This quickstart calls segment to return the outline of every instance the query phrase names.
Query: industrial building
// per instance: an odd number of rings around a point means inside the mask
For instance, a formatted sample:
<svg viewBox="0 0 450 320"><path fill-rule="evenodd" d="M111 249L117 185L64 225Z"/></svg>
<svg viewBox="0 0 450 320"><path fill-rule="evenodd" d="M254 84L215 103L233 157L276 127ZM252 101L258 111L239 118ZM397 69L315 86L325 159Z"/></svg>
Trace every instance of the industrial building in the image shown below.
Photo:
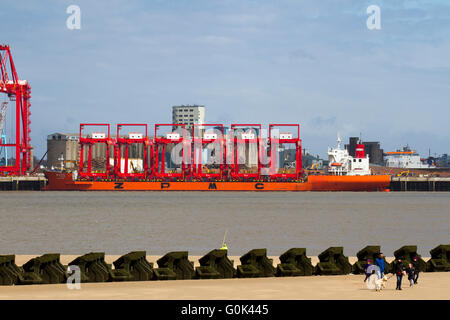
<svg viewBox="0 0 450 320"><path fill-rule="evenodd" d="M384 153L380 146L380 142L360 142L364 145L365 151L365 155L369 155L369 159L371 164L384 165ZM359 142L361 138L355 137L349 137L349 144L345 144L345 149L347 149L350 156L355 157L356 155L356 146Z"/></svg>
<svg viewBox="0 0 450 320"><path fill-rule="evenodd" d="M201 105L182 105L180 106L172 106L172 123L177 124L184 124L186 129L192 130L194 124L205 124L205 107Z"/></svg>
<svg viewBox="0 0 450 320"><path fill-rule="evenodd" d="M79 143L78 134L65 133L61 133L57 132L47 136L47 168L60 168L64 165L69 168L75 168L75 163L79 160L79 156L80 148Z"/></svg>

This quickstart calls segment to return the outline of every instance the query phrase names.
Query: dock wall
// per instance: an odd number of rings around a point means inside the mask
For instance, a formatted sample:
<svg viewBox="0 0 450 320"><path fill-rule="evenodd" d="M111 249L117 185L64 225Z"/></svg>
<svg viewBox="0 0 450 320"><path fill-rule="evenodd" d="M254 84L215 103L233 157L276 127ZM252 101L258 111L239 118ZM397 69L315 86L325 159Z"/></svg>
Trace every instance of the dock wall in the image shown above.
<svg viewBox="0 0 450 320"><path fill-rule="evenodd" d="M391 177L391 191L428 191L432 192L439 191L450 191L450 178L446 177L445 178L441 177Z"/></svg>
<svg viewBox="0 0 450 320"><path fill-rule="evenodd" d="M22 177L16 176L9 177L0 177L0 191L10 191L29 190L33 190L38 191L45 187L47 183L47 179L45 177L35 176L30 177L26 176Z"/></svg>

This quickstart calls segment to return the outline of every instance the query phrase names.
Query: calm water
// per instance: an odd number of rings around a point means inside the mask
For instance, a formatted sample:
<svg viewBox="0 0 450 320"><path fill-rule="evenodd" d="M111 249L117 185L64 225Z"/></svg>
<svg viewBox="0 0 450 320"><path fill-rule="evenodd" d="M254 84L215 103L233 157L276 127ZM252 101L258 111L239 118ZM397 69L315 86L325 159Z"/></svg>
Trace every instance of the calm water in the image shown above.
<svg viewBox="0 0 450 320"><path fill-rule="evenodd" d="M268 255L278 255L292 247L306 247L308 255L316 255L330 246L344 246L345 255L355 255L358 250L369 244L381 245L384 253L389 256L402 245L414 244L419 246L419 253L429 257L429 250L442 243L450 243L450 193L289 193L264 193L238 192L234 193L166 192L0 192L0 254L38 254L48 252L59 252L63 254L79 254L91 251L104 251L108 254L122 254L134 250L146 250L148 254L159 255L176 250L188 250L191 255L201 255L214 248L220 247L224 232L228 229L227 242L230 255L240 255L254 248L268 248Z"/></svg>

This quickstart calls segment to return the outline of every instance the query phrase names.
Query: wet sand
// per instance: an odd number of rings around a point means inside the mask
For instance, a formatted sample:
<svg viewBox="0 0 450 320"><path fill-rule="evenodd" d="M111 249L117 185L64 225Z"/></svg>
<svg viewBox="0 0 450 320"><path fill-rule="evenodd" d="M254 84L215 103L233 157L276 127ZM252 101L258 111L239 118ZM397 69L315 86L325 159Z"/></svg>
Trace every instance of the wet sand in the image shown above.
<svg viewBox="0 0 450 320"><path fill-rule="evenodd" d="M441 273L420 273L419 284L410 288L406 277L403 278L403 291L395 291L396 281L395 277L390 278L387 284L387 288L380 292L369 290L363 282L364 275L323 276L245 279L159 281L106 283L83 283L80 290L69 290L65 284L49 285L9 286L0 286L0 299L135 299L192 299L196 300L217 299L249 299L253 300L270 299L366 299L372 300L377 299L450 299L450 272ZM16 265L21 265L33 256L16 256ZM77 256L61 256L61 262L65 265ZM106 256L106 262L110 263L120 256ZM160 256L148 256L149 262L155 262ZM234 262L235 267L239 262L239 257L230 257ZM188 258L197 264L198 257L192 256ZM279 262L277 257L269 257L274 259L274 266ZM313 266L317 261L317 257L312 257ZM354 257L349 258L351 264L355 261ZM392 257L386 260L391 261Z"/></svg>

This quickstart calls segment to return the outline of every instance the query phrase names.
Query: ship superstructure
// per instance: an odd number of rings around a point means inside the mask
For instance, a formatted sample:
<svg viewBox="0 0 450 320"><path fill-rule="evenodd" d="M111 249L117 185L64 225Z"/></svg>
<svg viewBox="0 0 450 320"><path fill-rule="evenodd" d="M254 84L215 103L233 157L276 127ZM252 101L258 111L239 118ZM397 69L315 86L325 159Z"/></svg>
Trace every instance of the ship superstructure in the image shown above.
<svg viewBox="0 0 450 320"><path fill-rule="evenodd" d="M360 143L356 144L356 150L355 157L350 155L347 149L341 149L341 140L338 134L337 143L337 148L328 148L328 172L333 175L346 175L350 176L363 175L370 175L371 173L369 163L369 156L365 154L364 145Z"/></svg>

